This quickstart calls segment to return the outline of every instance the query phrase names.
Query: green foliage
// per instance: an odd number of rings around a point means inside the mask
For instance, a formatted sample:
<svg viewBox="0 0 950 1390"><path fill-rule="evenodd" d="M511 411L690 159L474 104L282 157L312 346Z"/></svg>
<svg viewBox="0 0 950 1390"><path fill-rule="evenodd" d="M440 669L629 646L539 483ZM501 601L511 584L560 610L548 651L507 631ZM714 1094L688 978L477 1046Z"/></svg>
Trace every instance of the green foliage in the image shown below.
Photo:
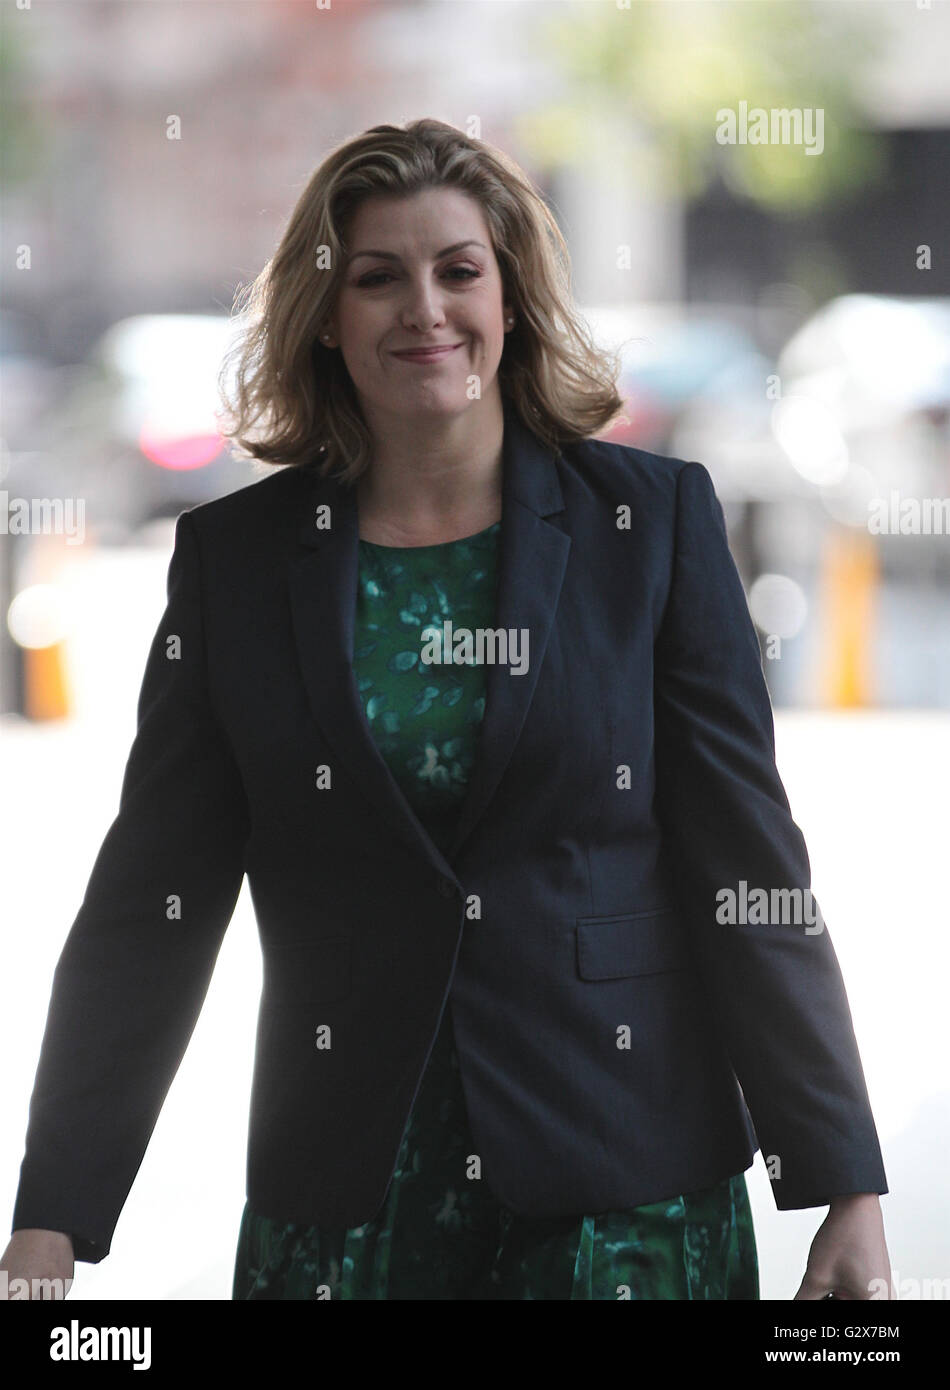
<svg viewBox="0 0 950 1390"><path fill-rule="evenodd" d="M0 180L7 191L35 178L37 169L47 156L49 143L40 125L34 117L31 103L22 88L27 78L28 64L25 52L25 42L20 36L20 15L5 9L0 16Z"/></svg>
<svg viewBox="0 0 950 1390"><path fill-rule="evenodd" d="M894 17L885 7L785 0L633 0L629 9L607 1L566 6L546 28L547 53L567 79L567 93L556 106L536 110L521 121L517 131L535 157L549 167L600 154L627 160L633 174L656 188L658 182L686 196L696 196L718 174L734 191L774 211L792 214L880 178L883 161L879 140L865 128L874 122L862 104L865 75L886 47ZM821 109L824 113L824 149L819 155L806 155L802 144L719 144L716 139L718 110L738 108L741 101L750 109Z"/></svg>

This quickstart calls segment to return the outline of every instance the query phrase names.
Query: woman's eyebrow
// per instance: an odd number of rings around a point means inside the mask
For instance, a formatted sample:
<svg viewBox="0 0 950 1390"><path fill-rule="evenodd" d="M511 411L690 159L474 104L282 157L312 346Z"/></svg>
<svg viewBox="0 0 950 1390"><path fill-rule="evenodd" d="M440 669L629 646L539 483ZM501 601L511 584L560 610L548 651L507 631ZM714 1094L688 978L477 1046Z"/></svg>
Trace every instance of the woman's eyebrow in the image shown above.
<svg viewBox="0 0 950 1390"><path fill-rule="evenodd" d="M487 249L484 244L476 240L470 239L450 245L437 253L434 259L438 260L469 245L479 246L483 249ZM362 256L375 257L391 261L399 261L400 257L398 255L380 250L372 250L368 249L354 253L350 258L351 262Z"/></svg>

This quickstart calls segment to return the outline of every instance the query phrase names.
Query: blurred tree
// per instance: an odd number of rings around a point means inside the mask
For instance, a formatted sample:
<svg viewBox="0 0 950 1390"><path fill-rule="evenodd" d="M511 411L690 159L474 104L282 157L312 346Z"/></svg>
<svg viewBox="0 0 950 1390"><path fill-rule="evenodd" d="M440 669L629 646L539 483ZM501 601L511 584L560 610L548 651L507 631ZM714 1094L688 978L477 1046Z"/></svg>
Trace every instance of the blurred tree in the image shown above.
<svg viewBox="0 0 950 1390"><path fill-rule="evenodd" d="M24 34L24 12L9 6L0 13L0 182L6 191L34 177L48 146L38 122L34 117L32 104L23 99L22 85L27 79L27 64L23 55L28 41Z"/></svg>
<svg viewBox="0 0 950 1390"><path fill-rule="evenodd" d="M550 55L570 81L567 100L535 109L517 122L517 134L536 159L550 167L581 161L603 140L605 123L631 122L629 151L634 170L653 188L693 198L718 176L736 192L778 212L796 212L880 178L884 166L875 137L866 132L867 115L861 101L862 83L870 66L886 48L894 17L884 7L794 0L629 0L599 4L582 4L556 16L546 28ZM720 109L738 110L743 101L748 109L823 110L823 153L811 156L795 144L719 144L716 137Z"/></svg>

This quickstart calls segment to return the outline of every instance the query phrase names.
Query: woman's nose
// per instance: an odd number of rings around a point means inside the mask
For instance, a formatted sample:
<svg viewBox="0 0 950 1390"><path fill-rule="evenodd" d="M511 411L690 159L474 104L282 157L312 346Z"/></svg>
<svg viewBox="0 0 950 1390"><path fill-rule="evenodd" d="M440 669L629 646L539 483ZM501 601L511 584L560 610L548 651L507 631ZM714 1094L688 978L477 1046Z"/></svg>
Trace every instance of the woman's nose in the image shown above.
<svg viewBox="0 0 950 1390"><path fill-rule="evenodd" d="M424 285L413 285L407 292L406 300L402 310L402 320L404 325L413 327L423 332L428 332L444 320L445 315L437 294L431 287Z"/></svg>

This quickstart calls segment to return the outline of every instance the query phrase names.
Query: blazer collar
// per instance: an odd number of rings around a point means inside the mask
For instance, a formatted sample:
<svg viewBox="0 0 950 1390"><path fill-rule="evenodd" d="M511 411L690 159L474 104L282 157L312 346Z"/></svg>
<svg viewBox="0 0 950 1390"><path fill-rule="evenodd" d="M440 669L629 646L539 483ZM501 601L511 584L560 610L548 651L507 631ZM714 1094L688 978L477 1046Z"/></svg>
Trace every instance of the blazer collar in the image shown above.
<svg viewBox="0 0 950 1390"><path fill-rule="evenodd" d="M486 701L471 774L453 840L445 857L416 816L376 746L359 697L352 661L358 570L358 518L355 488L318 475L298 531L298 549L287 565L294 637L310 707L326 738L368 799L398 837L423 853L440 873L456 881L451 862L484 813L507 767L531 703L554 619L571 543L568 535L546 519L565 510L556 463L557 454L525 426L512 405L504 402L502 505L495 627L529 631L529 665L524 675L512 675L507 666L486 665ZM322 514L330 523L317 524Z"/></svg>

